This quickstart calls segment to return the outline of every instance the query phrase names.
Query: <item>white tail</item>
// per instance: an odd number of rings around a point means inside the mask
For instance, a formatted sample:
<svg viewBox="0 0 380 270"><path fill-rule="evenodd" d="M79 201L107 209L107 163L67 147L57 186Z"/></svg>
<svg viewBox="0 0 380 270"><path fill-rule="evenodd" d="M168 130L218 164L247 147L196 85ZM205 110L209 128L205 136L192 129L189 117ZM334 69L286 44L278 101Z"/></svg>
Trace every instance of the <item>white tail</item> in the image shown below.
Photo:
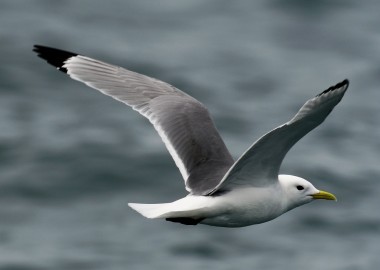
<svg viewBox="0 0 380 270"><path fill-rule="evenodd" d="M158 218L167 218L170 213L169 207L168 206L172 203L154 204L144 204L132 203L128 203L129 206L136 211L142 215L146 217L151 219Z"/></svg>
<svg viewBox="0 0 380 270"><path fill-rule="evenodd" d="M133 209L142 215L146 217L151 219L160 218L175 218L179 217L190 218L202 218L207 210L209 203L212 198L204 196L188 196L183 198L176 201L170 203L154 204L147 204L129 203L128 205Z"/></svg>

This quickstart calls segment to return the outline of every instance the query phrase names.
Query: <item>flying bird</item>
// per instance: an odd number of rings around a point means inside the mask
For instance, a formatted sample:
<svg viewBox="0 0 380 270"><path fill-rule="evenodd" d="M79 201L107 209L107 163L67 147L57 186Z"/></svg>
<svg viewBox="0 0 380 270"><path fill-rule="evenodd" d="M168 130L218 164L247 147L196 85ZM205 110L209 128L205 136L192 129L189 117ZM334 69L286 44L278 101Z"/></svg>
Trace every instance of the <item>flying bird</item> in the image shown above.
<svg viewBox="0 0 380 270"><path fill-rule="evenodd" d="M336 200L335 196L331 193L317 189L308 181L298 176L278 174L281 164L287 152L306 134L321 124L340 101L348 88L349 83L347 79L327 89L305 103L292 119L264 135L255 142L235 161L222 140L206 107L196 99L167 83L135 72L75 53L35 44L34 51L43 59L71 77L129 106L149 120L160 136L184 179L186 190L190 193L185 197L170 203L152 204L128 203L129 206L147 218L160 219L190 225L203 224L224 227L241 227L266 222L275 218L290 210L318 199Z"/></svg>

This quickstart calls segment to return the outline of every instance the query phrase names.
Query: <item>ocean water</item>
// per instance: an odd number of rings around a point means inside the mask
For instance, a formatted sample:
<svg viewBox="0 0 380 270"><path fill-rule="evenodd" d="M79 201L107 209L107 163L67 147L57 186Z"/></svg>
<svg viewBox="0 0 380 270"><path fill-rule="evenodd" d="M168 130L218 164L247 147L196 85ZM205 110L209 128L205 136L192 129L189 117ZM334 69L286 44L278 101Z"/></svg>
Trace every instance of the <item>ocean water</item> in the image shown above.
<svg viewBox="0 0 380 270"><path fill-rule="evenodd" d="M281 1L275 0L263 1L184 1L180 0L148 1L102 1L98 0L62 1L24 1L2 0L0 6L0 270L72 269L140 269L310 269L377 269L380 264L380 30L380 3L376 1ZM245 228L231 229L202 226L184 226L163 221L147 220L128 208L127 202L159 203L172 201L186 194L180 174L149 122L125 106L67 77L36 57L32 50L33 44L41 44L73 51L109 62L169 82L203 102L209 109L231 153L236 158L262 134L290 119L307 99L347 77L351 83L347 94L326 121L297 144L286 157L281 172L298 175L310 180L316 187L336 193L339 202L319 201L296 209L271 222Z"/></svg>

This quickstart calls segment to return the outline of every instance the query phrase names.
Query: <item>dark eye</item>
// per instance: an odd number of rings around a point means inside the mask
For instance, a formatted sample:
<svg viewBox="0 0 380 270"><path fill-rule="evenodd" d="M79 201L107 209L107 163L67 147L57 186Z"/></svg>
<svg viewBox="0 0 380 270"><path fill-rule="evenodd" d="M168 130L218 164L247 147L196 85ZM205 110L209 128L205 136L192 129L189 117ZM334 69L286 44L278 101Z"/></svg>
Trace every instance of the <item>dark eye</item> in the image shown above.
<svg viewBox="0 0 380 270"><path fill-rule="evenodd" d="M305 188L303 186L299 185L295 188L297 188L297 190L303 190Z"/></svg>

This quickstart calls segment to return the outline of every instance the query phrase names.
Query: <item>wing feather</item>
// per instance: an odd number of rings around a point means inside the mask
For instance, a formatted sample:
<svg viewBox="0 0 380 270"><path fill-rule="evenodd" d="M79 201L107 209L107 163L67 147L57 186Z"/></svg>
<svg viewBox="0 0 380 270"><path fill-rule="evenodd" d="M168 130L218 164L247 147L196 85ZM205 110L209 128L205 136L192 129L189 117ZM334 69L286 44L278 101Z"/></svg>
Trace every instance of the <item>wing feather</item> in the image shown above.
<svg viewBox="0 0 380 270"><path fill-rule="evenodd" d="M345 80L329 88L313 98L307 101L290 121L276 128L263 136L259 139L236 161L223 178L221 182L211 193L221 189L228 188L232 186L242 185L265 186L278 180L279 169L284 158L288 151L303 137L312 130L321 124L343 97L349 85L349 81Z"/></svg>
<svg viewBox="0 0 380 270"><path fill-rule="evenodd" d="M67 73L70 77L98 90L104 94L124 103L148 118L160 136L180 171L185 181L186 189L191 193L201 195L209 193L220 181L225 173L234 162L217 130L206 108L197 100L174 87L162 81L87 57L73 53L43 46L36 45L34 50L41 57L61 71Z"/></svg>

